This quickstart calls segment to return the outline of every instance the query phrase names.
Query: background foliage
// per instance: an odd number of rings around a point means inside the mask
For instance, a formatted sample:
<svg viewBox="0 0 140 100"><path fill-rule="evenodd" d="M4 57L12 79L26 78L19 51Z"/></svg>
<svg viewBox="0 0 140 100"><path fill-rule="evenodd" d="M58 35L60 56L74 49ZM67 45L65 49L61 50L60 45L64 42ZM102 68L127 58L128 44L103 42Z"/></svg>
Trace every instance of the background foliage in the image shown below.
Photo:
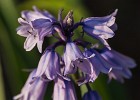
<svg viewBox="0 0 140 100"><path fill-rule="evenodd" d="M61 8L64 8L64 16L69 10L74 9L74 15L75 21L80 21L81 17L94 16L103 16L111 13L114 9L118 8L119 10L117 17L118 31L116 31L116 35L112 40L111 38L109 42L113 48L123 53L136 59L138 64L140 61L140 46L138 40L140 37L140 32L139 28L140 24L140 16L139 5L138 0L81 0L27 0L0 0L0 100L11 100L13 96L19 93L29 73L24 70L36 68L41 54L39 54L36 48L30 52L26 52L23 48L24 38L17 35L16 33L16 29L18 26L17 18L20 17L20 12L23 10L32 9L32 5L36 5L38 8L47 10L57 17L58 10ZM121 84L113 80L109 85L107 82L107 77L104 75L100 75L98 79L96 80L94 84L90 84L93 89L97 90L102 97L103 100L135 100L139 97L140 93L140 85L139 87L140 82L138 77L140 76L139 71L140 73L140 68L136 67L133 71L134 77L130 80L126 80L126 84ZM46 98L47 100L51 100L50 96L53 90L53 82L48 86L52 88L47 89ZM77 91L77 95L83 95L87 91L85 86L80 87L82 91L81 93ZM43 44L48 44L54 41L51 37Z"/></svg>

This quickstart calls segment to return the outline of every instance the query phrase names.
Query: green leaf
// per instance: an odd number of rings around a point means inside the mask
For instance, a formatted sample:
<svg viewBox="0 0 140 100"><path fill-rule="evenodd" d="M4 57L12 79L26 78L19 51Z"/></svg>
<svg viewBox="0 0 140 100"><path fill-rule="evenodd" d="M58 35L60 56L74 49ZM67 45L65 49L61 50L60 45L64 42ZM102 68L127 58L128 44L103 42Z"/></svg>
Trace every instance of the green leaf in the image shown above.
<svg viewBox="0 0 140 100"><path fill-rule="evenodd" d="M4 84L3 79L2 70L1 59L0 61L0 100L5 100L5 95Z"/></svg>

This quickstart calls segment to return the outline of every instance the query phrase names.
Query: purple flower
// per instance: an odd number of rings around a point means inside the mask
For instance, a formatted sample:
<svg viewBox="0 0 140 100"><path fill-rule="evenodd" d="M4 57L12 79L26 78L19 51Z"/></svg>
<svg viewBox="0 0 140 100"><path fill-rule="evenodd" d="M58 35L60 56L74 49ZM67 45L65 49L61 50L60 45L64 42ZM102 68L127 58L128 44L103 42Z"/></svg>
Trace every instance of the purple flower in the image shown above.
<svg viewBox="0 0 140 100"><path fill-rule="evenodd" d="M42 77L46 76L46 78L49 78L47 79L52 80L56 78L57 74L60 74L60 60L58 55L55 51L51 50L46 50L46 51L42 56L39 62L37 70L34 76L35 77Z"/></svg>
<svg viewBox="0 0 140 100"><path fill-rule="evenodd" d="M96 38L107 47L110 49L110 47L106 41L106 39L111 38L115 35L114 34L113 30L116 30L117 27L115 23L115 17L113 17L117 14L117 10L114 10L116 11L111 14L107 16L103 17L91 17L84 19L82 23L83 25L83 30L89 35L95 38Z"/></svg>
<svg viewBox="0 0 140 100"><path fill-rule="evenodd" d="M53 24L55 23L53 21L52 23L49 19L45 19L39 18L41 19L37 19L33 21L32 20L32 25L34 29L36 29L39 35L39 39L41 40L44 39L45 36L50 37L48 36L53 36L51 35L55 32Z"/></svg>
<svg viewBox="0 0 140 100"><path fill-rule="evenodd" d="M85 57L78 47L77 47L75 43L71 42L68 42L66 45L65 51L64 54L64 58L65 68L64 75L74 73L75 69L75 67L79 67L83 72L88 73L90 72L91 68L88 68L91 67L86 65L90 65L89 64L88 59L87 58L89 57ZM89 58L94 56L94 54L92 56L91 54ZM84 67L86 66L87 66L88 67Z"/></svg>
<svg viewBox="0 0 140 100"><path fill-rule="evenodd" d="M80 22L74 23L73 12L71 9L66 16L63 21L62 11L64 10L61 9L58 14L58 20L55 19L49 12L45 11L41 11L34 6L34 11L23 11L20 18L18 20L21 26L17 28L17 34L27 38L24 43L24 48L28 51L32 50L37 43L37 47L40 53L42 52L42 45L45 38L46 37L52 36L59 40L47 47L40 60L37 69L32 72L29 77L20 94L14 97L14 99L27 100L43 100L43 99L48 82L54 80L53 100L77 100L73 82L72 80L78 77L78 85L86 84L88 91L83 97L83 100L101 100L101 98L96 91L92 91L88 82L94 82L98 77L100 73L104 73L108 75L110 80L113 78L119 81L123 82L124 78L129 78L132 76L131 72L128 68L133 68L137 65L134 60L115 51L110 49L112 48L109 45L106 40L113 37L115 35L114 31L118 28L115 22L115 17L117 13L117 9L111 14L107 16L101 17L91 17L81 20ZM76 38L73 42L73 38L75 31L81 25L84 33L85 32L93 38L98 40L103 44L105 48L99 49L99 44L93 44L87 41L83 40L83 33L81 37L82 38ZM62 57L55 51L60 45L65 47L64 53L62 53ZM71 75L76 73L73 78L73 75L71 80ZM55 35L56 32L59 35ZM82 49L78 47L79 45Z"/></svg>
<svg viewBox="0 0 140 100"><path fill-rule="evenodd" d="M85 54L88 56L89 56L94 53L96 55L92 58L90 58L90 60L93 66L95 67L99 70L104 73L109 73L112 69L112 64L110 63L105 59L104 60L104 56L103 58L100 53L94 49L90 49L86 51L85 50Z"/></svg>
<svg viewBox="0 0 140 100"><path fill-rule="evenodd" d="M73 81L67 81L63 79L59 78L58 77L55 81L54 89L53 96L53 100L77 100L76 94L75 91L74 86L72 82Z"/></svg>
<svg viewBox="0 0 140 100"><path fill-rule="evenodd" d="M97 92L92 90L90 90L86 93L85 93L82 100L101 100L101 98Z"/></svg>
<svg viewBox="0 0 140 100"><path fill-rule="evenodd" d="M108 62L112 63L119 68L122 68L120 69L114 69L113 67L112 71L108 74L109 76L110 81L112 78L117 80L121 82L125 82L124 81L123 77L128 79L131 78L132 74L129 68L134 68L136 65L135 61L131 58L124 55L112 49L113 50L109 50L105 49L102 51L102 55Z"/></svg>
<svg viewBox="0 0 140 100"><path fill-rule="evenodd" d="M22 11L21 15L23 19L24 18L27 22L31 23L31 21L35 21L34 20L42 18L43 19L49 19L51 22L56 19L47 11L45 9L44 11L40 11L37 7L33 6L33 10L35 11L27 11L29 10Z"/></svg>
<svg viewBox="0 0 140 100"><path fill-rule="evenodd" d="M89 68L90 65L90 69L91 68L89 72L91 73L88 73L84 74L80 80L78 80L78 84L81 85L88 82L94 82L97 78L100 73L101 72L107 74L112 70L113 65L108 62L107 60L102 57L100 53L93 49L88 49L87 51L86 49L84 53L85 57L88 57L92 55L93 54L95 54L95 56L90 58L87 58L87 59L89 63L86 63L85 66L82 67Z"/></svg>
<svg viewBox="0 0 140 100"><path fill-rule="evenodd" d="M24 43L24 48L27 52L28 51L32 50L35 46L37 44L38 49L41 54L42 50L42 45L44 38L44 36L50 36L51 33L52 35L52 21L54 21L54 18L46 11L42 11L42 12L37 9L36 7L32 8L35 10L33 11L23 11L21 14L22 18L19 18L18 20L21 25L21 26L17 28L17 34L24 37L27 37ZM49 21L49 26L45 28L43 26L45 26ZM41 25L39 25L40 23ZM40 26L42 25L42 27Z"/></svg>
<svg viewBox="0 0 140 100"><path fill-rule="evenodd" d="M45 92L45 91L47 87L48 82L43 80L39 78L36 78L38 79L31 84L29 83L32 81L32 77L33 77L36 71L35 69L29 76L29 77L26 82L24 86L21 91L22 92L13 98L15 100L43 100L43 99Z"/></svg>

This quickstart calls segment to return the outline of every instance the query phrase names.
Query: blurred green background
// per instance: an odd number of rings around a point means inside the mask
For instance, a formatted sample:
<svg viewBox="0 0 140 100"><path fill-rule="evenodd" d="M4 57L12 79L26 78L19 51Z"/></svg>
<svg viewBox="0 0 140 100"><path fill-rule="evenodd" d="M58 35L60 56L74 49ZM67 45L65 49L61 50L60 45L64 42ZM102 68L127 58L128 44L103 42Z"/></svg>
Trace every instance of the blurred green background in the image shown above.
<svg viewBox="0 0 140 100"><path fill-rule="evenodd" d="M0 100L12 100L13 96L19 93L26 80L29 73L23 70L36 68L41 54L38 53L37 48L34 48L31 52L27 52L23 49L23 45L25 38L21 37L16 34L16 29L18 26L17 18L20 17L20 12L23 10L31 10L33 5L35 5L39 8L48 10L50 12L57 18L57 13L60 8L64 8L64 16L70 9L74 10L74 15L75 21L79 21L83 17L85 18L89 16L102 16L112 13L117 7L119 10L116 22L118 25L118 29L115 37L109 40L110 45L115 49L135 59L139 65L140 59L140 43L139 45L140 31L139 29L140 25L140 4L138 0L0 0ZM139 78L140 74L140 69L137 65L137 68L133 69L133 76L130 80L126 80L124 84L121 84L113 80L109 85L107 82L107 76L102 75L96 80L94 84L91 84L92 88L98 91L101 96L103 100L138 100L140 96L140 88L139 84L140 84ZM51 93L53 90L52 84L49 84L51 88L47 89L46 98L45 100L51 100L50 97ZM80 95L78 91L77 94L82 96L87 90L83 85L81 88L82 91ZM43 44L48 44L54 41L51 37Z"/></svg>

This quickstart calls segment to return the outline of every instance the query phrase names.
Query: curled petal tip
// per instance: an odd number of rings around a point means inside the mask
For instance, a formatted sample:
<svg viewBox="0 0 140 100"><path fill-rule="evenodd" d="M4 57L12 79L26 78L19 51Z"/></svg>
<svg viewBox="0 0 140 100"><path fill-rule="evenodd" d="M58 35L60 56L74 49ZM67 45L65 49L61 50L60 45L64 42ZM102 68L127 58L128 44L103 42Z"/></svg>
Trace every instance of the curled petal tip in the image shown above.
<svg viewBox="0 0 140 100"><path fill-rule="evenodd" d="M119 13L118 12L118 9L115 9L115 14Z"/></svg>
<svg viewBox="0 0 140 100"><path fill-rule="evenodd" d="M95 56L94 52L91 56L88 57L91 58Z"/></svg>
<svg viewBox="0 0 140 100"><path fill-rule="evenodd" d="M108 73L110 73L112 71L112 67L110 68Z"/></svg>
<svg viewBox="0 0 140 100"><path fill-rule="evenodd" d="M114 9L116 10L110 15L115 16L116 16L118 12L118 9Z"/></svg>

